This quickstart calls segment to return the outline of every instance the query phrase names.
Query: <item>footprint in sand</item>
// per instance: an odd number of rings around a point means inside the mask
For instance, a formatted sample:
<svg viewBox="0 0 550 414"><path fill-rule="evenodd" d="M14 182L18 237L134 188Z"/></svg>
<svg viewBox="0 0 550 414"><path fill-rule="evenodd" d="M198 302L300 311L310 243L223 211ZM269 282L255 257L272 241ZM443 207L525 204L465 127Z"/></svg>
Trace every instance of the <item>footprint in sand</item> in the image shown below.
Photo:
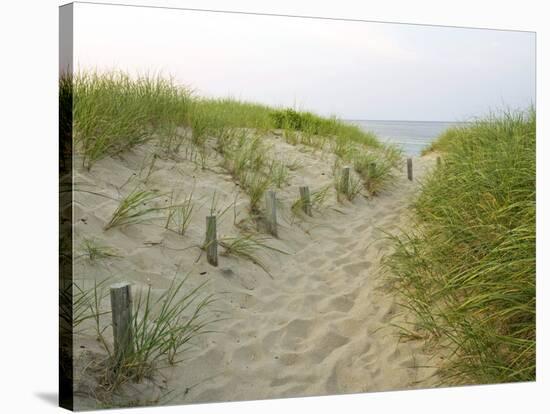
<svg viewBox="0 0 550 414"><path fill-rule="evenodd" d="M313 324L312 320L302 319L294 319L281 328L270 332L262 339L263 346L269 349L274 349L279 348L290 351L296 351L309 336L313 328Z"/></svg>
<svg viewBox="0 0 550 414"><path fill-rule="evenodd" d="M320 258L310 261L308 264L309 267L315 269L321 268L327 261L327 259L325 258Z"/></svg>
<svg viewBox="0 0 550 414"><path fill-rule="evenodd" d="M280 355L278 359L283 365L289 366L293 365L299 360L300 356L298 353L285 353L281 355Z"/></svg>
<svg viewBox="0 0 550 414"><path fill-rule="evenodd" d="M347 312L354 306L356 294L348 294L350 295L337 296L330 299L325 304L321 306L320 310L323 312L329 312L333 311L338 312L343 312L343 313Z"/></svg>
<svg viewBox="0 0 550 414"><path fill-rule="evenodd" d="M354 233L360 233L366 230L370 225L367 223L363 223L363 224L356 226L353 230Z"/></svg>
<svg viewBox="0 0 550 414"><path fill-rule="evenodd" d="M265 304L262 308L263 312L271 313L272 312L276 312L280 310L281 308L281 303L288 303L288 301L289 295L283 294L279 294L281 295L273 295L268 299L267 299Z"/></svg>
<svg viewBox="0 0 550 414"><path fill-rule="evenodd" d="M342 266L344 264L349 262L350 260L348 255L347 255L344 257L333 261L333 264L338 267Z"/></svg>
<svg viewBox="0 0 550 414"><path fill-rule="evenodd" d="M333 238L332 240L339 245L345 245L351 241L352 241L352 238L348 237L335 237L337 238Z"/></svg>
<svg viewBox="0 0 550 414"><path fill-rule="evenodd" d="M372 263L369 261L361 261L355 263L349 264L342 267L342 270L349 275L354 276L365 276L367 271L371 267Z"/></svg>
<svg viewBox="0 0 550 414"><path fill-rule="evenodd" d="M238 366L241 366L262 358L263 353L263 349L254 343L239 347L235 350L231 356L232 363Z"/></svg>
<svg viewBox="0 0 550 414"><path fill-rule="evenodd" d="M322 362L332 354L336 350L347 344L350 340L349 338L340 335L334 332L328 332L323 335L312 340L313 346L309 350L304 353L313 363L317 364Z"/></svg>

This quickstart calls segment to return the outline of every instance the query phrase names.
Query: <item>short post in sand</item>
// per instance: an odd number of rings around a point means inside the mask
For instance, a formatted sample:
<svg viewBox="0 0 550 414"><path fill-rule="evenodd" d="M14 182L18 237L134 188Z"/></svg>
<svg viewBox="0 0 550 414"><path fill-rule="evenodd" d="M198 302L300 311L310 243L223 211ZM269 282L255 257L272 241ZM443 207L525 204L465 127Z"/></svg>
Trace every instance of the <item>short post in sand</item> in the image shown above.
<svg viewBox="0 0 550 414"><path fill-rule="evenodd" d="M341 192L347 196L349 195L350 191L350 166L346 166L342 168L341 180L340 184Z"/></svg>
<svg viewBox="0 0 550 414"><path fill-rule="evenodd" d="M441 164L441 157L439 156L437 156L436 161L437 166L439 167Z"/></svg>
<svg viewBox="0 0 550 414"><path fill-rule="evenodd" d="M407 158L407 175L409 180L412 181L413 179L413 169L412 158Z"/></svg>
<svg viewBox="0 0 550 414"><path fill-rule="evenodd" d="M132 319L132 307L131 288L129 282L123 282L110 285L110 296L112 316L112 320L114 344L114 353L117 365L125 359L124 358L134 353Z"/></svg>
<svg viewBox="0 0 550 414"><path fill-rule="evenodd" d="M375 176L376 168L376 163L374 162L370 162L368 168L368 176L369 178L373 178Z"/></svg>
<svg viewBox="0 0 550 414"><path fill-rule="evenodd" d="M207 258L208 263L214 266L218 266L217 238L216 219L216 215L206 216L206 228L205 247Z"/></svg>
<svg viewBox="0 0 550 414"><path fill-rule="evenodd" d="M312 207L310 198L310 194L309 187L307 186L300 186L299 189L302 207L302 209L308 216L312 216Z"/></svg>
<svg viewBox="0 0 550 414"><path fill-rule="evenodd" d="M272 190L268 190L266 193L266 213L267 225L269 233L276 237L278 236L277 222L276 201L276 193Z"/></svg>

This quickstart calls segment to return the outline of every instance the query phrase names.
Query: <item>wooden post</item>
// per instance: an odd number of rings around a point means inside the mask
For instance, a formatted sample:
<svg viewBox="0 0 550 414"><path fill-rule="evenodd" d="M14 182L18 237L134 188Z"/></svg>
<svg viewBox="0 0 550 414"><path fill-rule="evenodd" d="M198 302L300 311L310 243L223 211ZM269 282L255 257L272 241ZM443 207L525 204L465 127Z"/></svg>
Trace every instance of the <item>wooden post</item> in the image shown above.
<svg viewBox="0 0 550 414"><path fill-rule="evenodd" d="M132 313L132 301L130 284L126 282L123 282L110 285L110 294L112 317L113 334L114 342L114 353L117 363L120 363L126 356L131 355L134 351L133 336Z"/></svg>
<svg viewBox="0 0 550 414"><path fill-rule="evenodd" d="M413 179L413 169L412 158L407 158L407 175L409 180L412 181Z"/></svg>
<svg viewBox="0 0 550 414"><path fill-rule="evenodd" d="M348 196L350 191L350 168L351 167L347 166L342 168L342 173L340 186L341 190L341 192Z"/></svg>
<svg viewBox="0 0 550 414"><path fill-rule="evenodd" d="M218 266L217 240L216 216L206 216L206 237L205 241L207 260L208 263L214 266Z"/></svg>
<svg viewBox="0 0 550 414"><path fill-rule="evenodd" d="M376 168L376 164L375 162L371 162L370 164L369 162L368 173L368 177L373 177L375 174Z"/></svg>
<svg viewBox="0 0 550 414"><path fill-rule="evenodd" d="M267 218L268 230L272 235L276 237L278 236L277 225L276 201L276 195L274 190L270 190L266 192L266 208Z"/></svg>
<svg viewBox="0 0 550 414"><path fill-rule="evenodd" d="M439 156L437 156L436 161L437 166L439 167L441 164L441 157Z"/></svg>
<svg viewBox="0 0 550 414"><path fill-rule="evenodd" d="M312 216L312 207L310 198L310 194L309 187L307 186L300 186L299 188L301 201L303 210L308 216Z"/></svg>

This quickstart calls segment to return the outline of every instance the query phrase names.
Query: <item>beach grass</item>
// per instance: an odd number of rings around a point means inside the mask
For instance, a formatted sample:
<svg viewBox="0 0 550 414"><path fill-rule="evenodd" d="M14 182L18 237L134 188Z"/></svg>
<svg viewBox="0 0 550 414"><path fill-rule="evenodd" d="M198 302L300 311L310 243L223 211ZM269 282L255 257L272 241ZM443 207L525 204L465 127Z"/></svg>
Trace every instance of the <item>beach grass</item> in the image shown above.
<svg viewBox="0 0 550 414"><path fill-rule="evenodd" d="M92 72L83 72L75 75L72 81L73 101L73 134L77 149L82 155L82 161L85 167L90 168L93 163L107 155L115 155L147 141L155 134L171 142L176 140L176 127L185 124L192 104L190 90L176 86L172 80L160 77L142 77L134 79L121 72L96 73Z"/></svg>
<svg viewBox="0 0 550 414"><path fill-rule="evenodd" d="M335 117L325 118L321 117L310 112L303 112L297 111L291 108L273 110L271 113L274 128L296 131L300 131L304 133L304 141L308 141L314 146L318 145L314 136L331 138L340 137L345 140L365 145L370 147L377 148L381 146L381 144L373 133L363 131L359 128L353 125L344 123Z"/></svg>
<svg viewBox="0 0 550 414"><path fill-rule="evenodd" d="M209 317L208 309L214 300L213 295L203 295L205 282L187 291L187 276L179 281L174 279L169 288L162 293L157 299L153 299L150 285L144 294L138 294L135 303L133 324L134 336L134 353L128 355L125 363L137 381L143 378L151 368L157 369L165 359L171 366L182 361L183 354L189 350L189 346L192 339L207 332L207 327L214 321Z"/></svg>
<svg viewBox="0 0 550 414"><path fill-rule="evenodd" d="M98 260L117 257L121 257L117 250L109 246L105 245L98 241L91 238L84 238L81 244L81 248L85 257L87 257L90 261L94 262Z"/></svg>
<svg viewBox="0 0 550 414"><path fill-rule="evenodd" d="M450 355L441 370L442 378L448 383L495 383L536 380L535 294L535 110L493 115L447 131L428 149L439 151L443 160L423 182L421 192L414 205L414 229L395 237L395 252L384 260L394 285L402 294L404 306L416 315L415 325L403 327L405 331L430 338L447 349Z"/></svg>
<svg viewBox="0 0 550 414"><path fill-rule="evenodd" d="M136 187L136 188L125 197L120 200L119 204L113 213L109 222L105 225L104 230L108 230L114 227L124 225L139 223L152 218L152 214L160 212L161 208L152 206L152 203L163 195L149 190L143 190Z"/></svg>
<svg viewBox="0 0 550 414"><path fill-rule="evenodd" d="M268 174L271 178L271 182L278 188L280 188L287 184L289 177L289 170L283 161L277 160L271 160L268 166Z"/></svg>
<svg viewBox="0 0 550 414"><path fill-rule="evenodd" d="M229 98L213 99L196 96L190 88L176 84L172 78L145 76L134 78L123 72L82 72L75 74L73 78L61 77L60 82L60 97L73 96L74 136L84 157L84 162L88 167L103 156L115 154L147 140L154 134L175 138L177 127L190 127L193 142L199 144L208 136L227 129L246 128L264 132L273 129L282 129L302 132L312 140L311 136L327 137L331 138L338 137L375 148L382 146L375 135L334 117L326 118L310 113L287 108L283 109L274 108L261 104L245 102ZM62 107L70 106L70 99L62 99L68 103Z"/></svg>
<svg viewBox="0 0 550 414"><path fill-rule="evenodd" d="M391 170L397 165L390 156L396 153L391 146L381 143L374 134L333 117L322 117L313 113L289 108L276 108L257 103L245 102L230 98L207 98L198 96L188 87L177 84L172 78L149 76L131 77L125 72L79 72L71 78L64 77L60 81L60 104L64 109L72 105L73 117L67 117L67 122L73 121L73 136L76 153L80 155L83 167L90 169L98 161L105 157L118 155L148 141L154 141L158 148L155 153L159 156L175 157L186 143L192 145L191 151L198 156L197 163L204 171L211 156L208 143L211 138L215 140L215 148L223 157L232 160L233 174L238 181L250 172L244 173L243 168L257 172L263 167L257 162L269 162L264 147L249 145L248 141L258 141L270 131L280 129L286 141L294 145L304 145L317 150L329 150L347 162L354 164L353 160L366 154L379 159L375 186L373 177L368 187L380 188L392 179ZM278 168L275 186L280 187L285 181L284 170ZM248 153L241 155L239 161L235 153L241 149L243 143L247 143ZM154 158L148 172L147 179L154 166Z"/></svg>
<svg viewBox="0 0 550 414"><path fill-rule="evenodd" d="M94 286L87 289L75 285L78 303L79 324L88 319L93 319L98 341L107 355L103 358L98 358L89 368L97 377L103 396L107 401L121 391L123 385L129 382L138 383L151 376L160 369L181 363L185 355L190 349L195 338L210 332L210 326L219 319L211 316L211 306L215 300L213 296L205 293L206 281L192 288L188 288L188 275L180 279L174 278L167 289L159 293L149 285L145 290L138 290L133 299L132 328L132 352L124 353L121 359L115 355L111 339L108 333L111 323L108 317L111 313L103 303L108 296L109 291L105 285L107 279L101 282L94 282Z"/></svg>
<svg viewBox="0 0 550 414"><path fill-rule="evenodd" d="M240 235L233 237L225 237L219 240L220 245L224 248L222 255L240 257L246 260L248 260L262 268L266 273L270 274L267 266L258 253L262 251L272 251L284 254L289 254L286 252L269 245L267 242L271 238L250 233L244 235Z"/></svg>
<svg viewBox="0 0 550 414"><path fill-rule="evenodd" d="M174 203L175 196L174 193L171 194L170 205L167 210L167 216L165 226L166 229L173 230L178 234L183 236L186 232L191 222L191 220L195 207L195 203L193 200L193 190L189 194L185 196L182 202L178 203Z"/></svg>

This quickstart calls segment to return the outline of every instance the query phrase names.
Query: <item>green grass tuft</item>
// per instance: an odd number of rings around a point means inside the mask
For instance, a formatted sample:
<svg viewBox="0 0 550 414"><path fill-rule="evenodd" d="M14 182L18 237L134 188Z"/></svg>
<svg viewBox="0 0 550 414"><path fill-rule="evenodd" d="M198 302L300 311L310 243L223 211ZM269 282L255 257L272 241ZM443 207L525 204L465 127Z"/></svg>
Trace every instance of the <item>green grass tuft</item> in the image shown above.
<svg viewBox="0 0 550 414"><path fill-rule="evenodd" d="M266 243L270 239L263 236L259 236L251 233L243 236L231 237L226 237L219 240L219 244L224 248L224 252L222 254L226 256L231 255L243 258L252 262L262 268L266 273L270 274L266 265L262 260L258 253L263 250L268 250L284 254L288 254L287 252L273 247Z"/></svg>
<svg viewBox="0 0 550 414"><path fill-rule="evenodd" d="M162 196L155 192L147 190L141 190L137 188L120 201L119 205L114 212L109 222L105 225L104 230L106 230L118 226L138 223L151 218L151 214L160 211L162 208L149 206L147 205Z"/></svg>
<svg viewBox="0 0 550 414"><path fill-rule="evenodd" d="M167 210L168 212L165 227L167 229L172 230L183 236L186 232L190 224L195 206L193 199L193 191L191 191L184 199L181 203L173 204L174 195L172 192L170 206Z"/></svg>
<svg viewBox="0 0 550 414"><path fill-rule="evenodd" d="M96 240L90 238L86 238L82 241L81 248L85 255L89 260L93 262L97 260L110 258L117 257L121 257L117 250L109 246L102 244Z"/></svg>

